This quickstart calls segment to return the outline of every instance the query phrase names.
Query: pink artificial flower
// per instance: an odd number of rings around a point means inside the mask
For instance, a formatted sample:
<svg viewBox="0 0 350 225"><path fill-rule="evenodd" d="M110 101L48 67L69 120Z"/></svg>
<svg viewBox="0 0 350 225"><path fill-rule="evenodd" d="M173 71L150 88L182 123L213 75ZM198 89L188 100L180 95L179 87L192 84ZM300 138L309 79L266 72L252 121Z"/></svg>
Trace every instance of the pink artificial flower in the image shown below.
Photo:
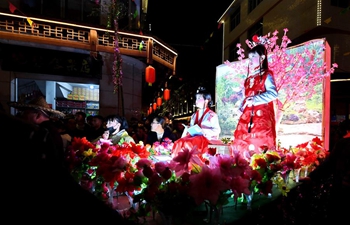
<svg viewBox="0 0 350 225"><path fill-rule="evenodd" d="M166 162L156 162L155 164L155 168L154 166L156 172L158 173L162 173L168 166L168 163Z"/></svg>
<svg viewBox="0 0 350 225"><path fill-rule="evenodd" d="M114 161L113 162L112 167L111 165L112 171L112 172L123 171L125 171L126 165L128 164L127 160L123 157L116 157Z"/></svg>
<svg viewBox="0 0 350 225"><path fill-rule="evenodd" d="M209 164L211 168L220 168L221 173L225 175L226 176L228 176L230 173L232 165L234 165L234 158L229 155L217 155L215 156L210 158L210 164Z"/></svg>
<svg viewBox="0 0 350 225"><path fill-rule="evenodd" d="M217 203L219 196L222 191L228 190L228 185L223 182L220 170L220 168L214 168L210 169L208 166L203 166L201 172L190 176L190 188L188 194L193 197L198 206L206 200L208 200L211 204L215 205Z"/></svg>
<svg viewBox="0 0 350 225"><path fill-rule="evenodd" d="M150 177L149 178L149 183L148 188L154 190L154 191L158 191L159 186L162 184L163 180L163 178L156 173L152 173L154 174Z"/></svg>
<svg viewBox="0 0 350 225"><path fill-rule="evenodd" d="M179 152L177 156L173 158L173 161L178 163L176 164L175 171L177 176L180 176L182 173L191 171L192 169L192 167L191 162L200 166L204 164L203 163L199 157L198 158L199 151L197 151L197 145L190 150L186 148Z"/></svg>
<svg viewBox="0 0 350 225"><path fill-rule="evenodd" d="M237 177L233 177L230 183L230 187L234 195L235 200L237 200L238 197L242 195L242 193L250 195L249 194L251 193L250 186L250 180L248 179L243 178L239 176L235 176Z"/></svg>
<svg viewBox="0 0 350 225"><path fill-rule="evenodd" d="M141 158L136 164L136 166L139 170L140 169L144 168L144 166L150 166L154 163L150 160L145 158Z"/></svg>

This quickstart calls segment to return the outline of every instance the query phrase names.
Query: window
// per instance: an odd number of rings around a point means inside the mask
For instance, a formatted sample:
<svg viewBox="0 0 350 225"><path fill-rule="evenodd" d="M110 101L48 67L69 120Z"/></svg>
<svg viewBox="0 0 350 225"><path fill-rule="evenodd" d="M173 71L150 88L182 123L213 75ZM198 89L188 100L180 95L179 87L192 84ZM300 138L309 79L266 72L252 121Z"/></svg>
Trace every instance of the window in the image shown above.
<svg viewBox="0 0 350 225"><path fill-rule="evenodd" d="M263 19L260 20L248 30L248 39L251 40L251 38L255 35L262 36L263 34Z"/></svg>
<svg viewBox="0 0 350 225"><path fill-rule="evenodd" d="M240 41L235 41L230 45L229 50L229 59L228 59L230 62L238 60L239 55L237 53L238 50L237 45L239 42Z"/></svg>
<svg viewBox="0 0 350 225"><path fill-rule="evenodd" d="M331 0L331 6L341 7L342 8L346 8L350 6L350 0Z"/></svg>
<svg viewBox="0 0 350 225"><path fill-rule="evenodd" d="M231 31L236 27L239 25L240 21L240 5L230 16L230 31Z"/></svg>
<svg viewBox="0 0 350 225"><path fill-rule="evenodd" d="M42 14L43 16L53 18L61 18L61 0L52 0L50 1L43 1L42 8L43 6Z"/></svg>
<svg viewBox="0 0 350 225"><path fill-rule="evenodd" d="M248 3L248 13L249 13L255 9L263 0L249 0Z"/></svg>

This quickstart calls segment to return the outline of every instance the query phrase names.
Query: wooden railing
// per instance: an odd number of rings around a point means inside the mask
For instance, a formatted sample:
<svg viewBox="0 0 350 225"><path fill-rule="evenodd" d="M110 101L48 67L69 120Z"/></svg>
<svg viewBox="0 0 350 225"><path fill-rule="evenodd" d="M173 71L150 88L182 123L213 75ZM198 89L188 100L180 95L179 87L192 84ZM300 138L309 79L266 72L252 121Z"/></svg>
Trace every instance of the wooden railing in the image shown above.
<svg viewBox="0 0 350 225"><path fill-rule="evenodd" d="M85 26L57 21L29 17L34 24L32 27L28 22L27 17L0 12L0 39L20 41L65 47L87 50L94 54L98 52L108 52L113 53L115 49L115 39L114 30L103 29L94 27ZM153 60L171 69L175 75L177 54L175 50L153 37L131 33L123 32L118 32L118 43L121 54L137 57L146 57L147 63L152 64Z"/></svg>

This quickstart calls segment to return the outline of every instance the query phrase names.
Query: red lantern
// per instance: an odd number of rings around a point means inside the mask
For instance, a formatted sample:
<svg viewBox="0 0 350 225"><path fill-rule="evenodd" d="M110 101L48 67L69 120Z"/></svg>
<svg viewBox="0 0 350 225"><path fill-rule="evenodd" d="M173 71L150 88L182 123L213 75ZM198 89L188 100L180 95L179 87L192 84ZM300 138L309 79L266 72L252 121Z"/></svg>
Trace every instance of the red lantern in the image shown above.
<svg viewBox="0 0 350 225"><path fill-rule="evenodd" d="M159 97L157 99L157 106L159 106L159 108L162 104L162 99L163 98Z"/></svg>
<svg viewBox="0 0 350 225"><path fill-rule="evenodd" d="M157 103L153 103L153 110L155 111L157 108Z"/></svg>
<svg viewBox="0 0 350 225"><path fill-rule="evenodd" d="M150 106L148 112L149 110L149 114L153 113L152 112L152 106Z"/></svg>
<svg viewBox="0 0 350 225"><path fill-rule="evenodd" d="M149 65L150 66L146 67L145 74L145 79L149 86L152 86L152 83L156 82L155 81L155 68Z"/></svg>
<svg viewBox="0 0 350 225"><path fill-rule="evenodd" d="M166 101L170 99L170 90L166 88L164 91L163 95L164 99L165 101L166 99Z"/></svg>

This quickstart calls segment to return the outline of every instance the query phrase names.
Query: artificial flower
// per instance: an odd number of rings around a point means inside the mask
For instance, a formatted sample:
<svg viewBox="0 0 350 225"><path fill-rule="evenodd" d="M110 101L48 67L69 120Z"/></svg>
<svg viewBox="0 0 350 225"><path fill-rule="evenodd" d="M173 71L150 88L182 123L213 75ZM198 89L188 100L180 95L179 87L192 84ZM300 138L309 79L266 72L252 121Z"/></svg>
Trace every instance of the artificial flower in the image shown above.
<svg viewBox="0 0 350 225"><path fill-rule="evenodd" d="M228 184L224 183L221 175L220 168L214 168L212 169L206 166L203 166L201 171L197 174L191 175L190 180L190 188L188 194L193 197L197 205L203 203L207 199L211 204L215 205L217 203L219 196L222 191L228 190Z"/></svg>

